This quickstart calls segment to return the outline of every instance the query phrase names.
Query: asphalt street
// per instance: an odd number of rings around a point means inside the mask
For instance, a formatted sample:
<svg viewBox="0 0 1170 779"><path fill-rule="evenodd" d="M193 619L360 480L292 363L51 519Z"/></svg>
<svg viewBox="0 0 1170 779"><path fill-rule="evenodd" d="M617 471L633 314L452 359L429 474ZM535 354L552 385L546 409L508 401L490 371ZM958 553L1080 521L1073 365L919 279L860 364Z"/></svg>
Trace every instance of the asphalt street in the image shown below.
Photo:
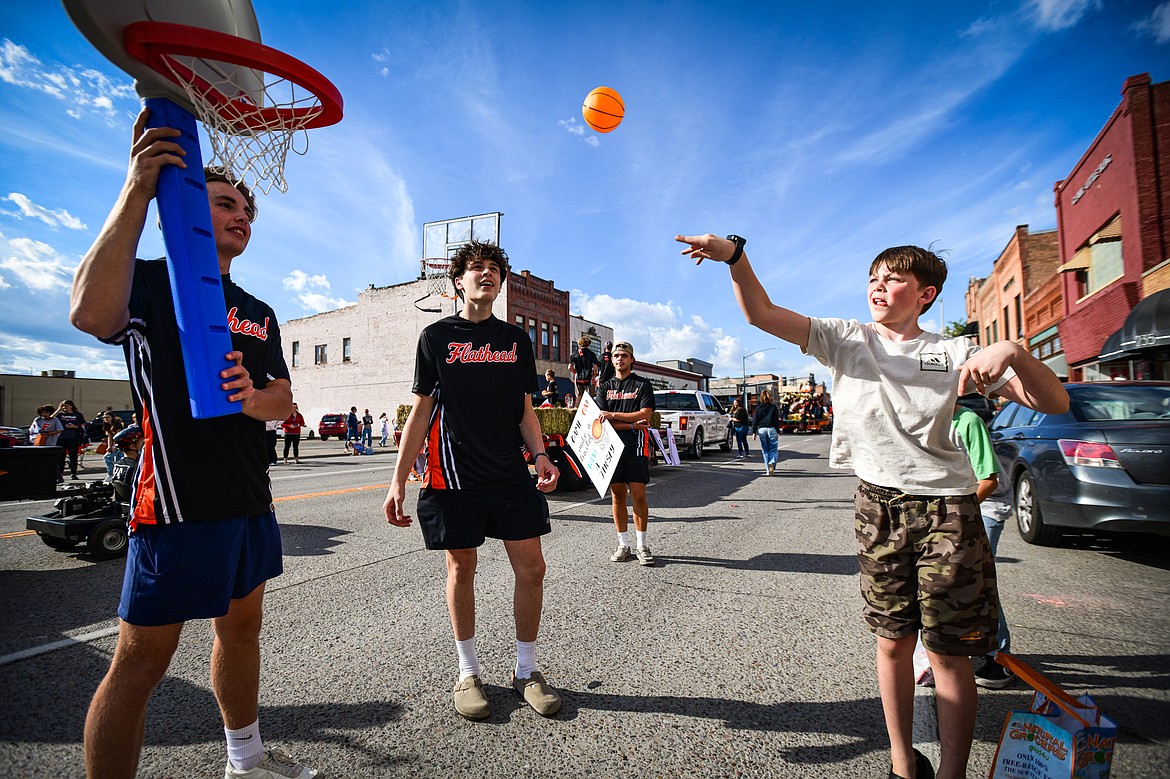
<svg viewBox="0 0 1170 779"><path fill-rule="evenodd" d="M873 664L874 642L861 621L852 523L853 475L827 468L828 436L781 436L781 468L769 479L758 460L740 461L719 451L676 468L656 466L649 492L654 568L608 562L615 543L608 503L591 491L551 495L553 531L544 541L548 570L538 661L565 699L561 714L546 721L524 705L508 684L514 657L511 572L501 544L490 541L481 551L477 584L479 653L494 714L481 724L463 721L450 705L456 658L445 606L443 557L423 548L419 529L388 526L380 510L395 455L389 448L369 457L342 457L337 443L305 442L303 464L273 468L272 477L284 542L285 574L270 583L266 598L260 719L263 735L333 777L541 776L786 777L885 777L889 766ZM1080 539L1063 548L1028 547L1010 527L1000 544L999 582L1017 654L1075 694L1090 693L1121 726L1112 774L1120 779L1167 777L1170 764L1170 543L1159 538ZM83 551L55 551L24 531L24 517L52 508L43 501L0 504L0 777L82 776L81 739L86 708L114 649L123 560L98 561ZM140 777L218 777L225 763L222 727L208 681L209 624L189 623L169 673L151 700ZM1027 705L1031 694L1019 684L1003 691L983 691L969 777L987 776L1005 714Z"/></svg>

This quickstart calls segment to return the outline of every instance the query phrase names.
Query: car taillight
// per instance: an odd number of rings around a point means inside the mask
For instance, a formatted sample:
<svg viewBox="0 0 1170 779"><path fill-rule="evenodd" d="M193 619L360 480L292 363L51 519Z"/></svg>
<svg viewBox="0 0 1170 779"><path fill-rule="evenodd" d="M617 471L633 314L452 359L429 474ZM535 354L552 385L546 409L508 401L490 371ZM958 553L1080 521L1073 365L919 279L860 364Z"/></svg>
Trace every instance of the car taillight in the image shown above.
<svg viewBox="0 0 1170 779"><path fill-rule="evenodd" d="M679 429L685 431L688 427L688 421L689 421L687 416L679 416Z"/></svg>
<svg viewBox="0 0 1170 779"><path fill-rule="evenodd" d="M1122 468L1117 456L1108 444L1060 439L1058 443L1065 460L1069 465Z"/></svg>

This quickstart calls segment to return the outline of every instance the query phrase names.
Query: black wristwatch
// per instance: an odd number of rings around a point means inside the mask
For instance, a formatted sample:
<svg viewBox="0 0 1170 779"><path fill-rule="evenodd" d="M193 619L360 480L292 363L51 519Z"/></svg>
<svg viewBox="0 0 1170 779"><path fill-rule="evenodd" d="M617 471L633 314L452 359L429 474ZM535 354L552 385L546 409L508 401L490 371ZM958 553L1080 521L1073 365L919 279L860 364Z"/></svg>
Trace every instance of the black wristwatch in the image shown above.
<svg viewBox="0 0 1170 779"><path fill-rule="evenodd" d="M735 244L735 250L731 258L727 262L728 266L733 265L742 257L743 249L746 244L746 239L737 235L732 234L726 236L727 239L733 241Z"/></svg>

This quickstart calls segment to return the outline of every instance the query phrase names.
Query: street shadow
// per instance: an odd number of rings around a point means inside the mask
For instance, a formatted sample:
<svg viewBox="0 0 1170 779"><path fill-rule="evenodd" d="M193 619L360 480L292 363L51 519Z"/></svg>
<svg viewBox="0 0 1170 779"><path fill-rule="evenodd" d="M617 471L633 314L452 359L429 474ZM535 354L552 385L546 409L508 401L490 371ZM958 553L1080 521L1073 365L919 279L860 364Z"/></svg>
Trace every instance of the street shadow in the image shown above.
<svg viewBox="0 0 1170 779"><path fill-rule="evenodd" d="M1032 654L1020 658L1074 696L1090 694L1103 713L1119 725L1119 739L1124 741L1165 744L1170 738L1170 702L1164 695L1170 688L1170 654L1102 655L1056 655ZM1021 699L1013 704L1012 708L1026 708L1033 691L1024 684L1015 684L1015 690L1021 693ZM1131 690L1149 690L1153 694L1146 696L1116 692L1127 688Z"/></svg>
<svg viewBox="0 0 1170 779"><path fill-rule="evenodd" d="M0 641L0 654L6 654L61 638L77 628L91 625L98 620L115 617L120 596L125 566L124 557L82 567L47 571L0 571L0 607L4 614L4 629ZM51 608L38 609L31 614L29 604L43 603L45 592L68 592L68 598Z"/></svg>
<svg viewBox="0 0 1170 779"><path fill-rule="evenodd" d="M1062 537L1061 545L1068 548L1094 551L1106 556L1149 567L1170 571L1170 537L1144 533L1128 533L1086 532L1082 534L1069 534Z"/></svg>
<svg viewBox="0 0 1170 779"><path fill-rule="evenodd" d="M681 556L655 556L658 565L692 565L706 567L719 567L731 570L743 570L800 573L815 573L854 576L858 574L858 564L855 556L791 553L763 553L744 560L724 559L705 557Z"/></svg>
<svg viewBox="0 0 1170 779"><path fill-rule="evenodd" d="M52 675L53 700L70 701L68 706L45 707L36 690L43 692L43 682L29 678L18 683L12 678L6 679L6 700L0 703L0 740L7 743L60 744L81 744L88 702L109 667L110 656L87 647L78 647L41 660L40 669L46 672L59 671ZM334 700L308 704L264 705L263 679L259 715L266 737L272 740L333 743L367 752L372 759L393 764L403 761L401 757L370 752L346 733L380 727L401 719L407 708L392 700L373 700L355 703ZM171 747L221 742L223 733L218 705L210 688L167 675L154 690L147 709L145 745ZM38 703L35 716L18 715L23 699ZM4 675L20 672L9 668Z"/></svg>
<svg viewBox="0 0 1170 779"><path fill-rule="evenodd" d="M654 509L661 506L650 499L651 516L655 524L669 524L677 523L688 524L727 521L743 521L743 516L704 514L700 516L673 516L668 519L654 517ZM552 514L553 521L584 522L610 526L614 525L608 502L603 507L603 513L596 516L566 513ZM630 512L630 521L632 526L632 507L627 503Z"/></svg>
<svg viewBox="0 0 1170 779"><path fill-rule="evenodd" d="M778 459L780 462L789 461L818 459L823 459L825 455L816 453L780 448L778 451Z"/></svg>
<svg viewBox="0 0 1170 779"><path fill-rule="evenodd" d="M332 554L330 550L343 544L342 537L351 534L351 531L343 530L321 526L289 524L280 523L282 549L284 556L320 556Z"/></svg>
<svg viewBox="0 0 1170 779"><path fill-rule="evenodd" d="M887 744L880 700L875 697L854 700L825 702L795 701L767 704L724 698L663 695L612 695L604 693L561 689L563 704L557 720L575 720L583 710L623 713L662 714L721 721L728 729L746 731L821 734L832 734L836 743L820 745L806 744L786 749L783 756L787 762L815 765L829 764L885 750ZM604 685L600 682L592 682L589 689L599 689Z"/></svg>

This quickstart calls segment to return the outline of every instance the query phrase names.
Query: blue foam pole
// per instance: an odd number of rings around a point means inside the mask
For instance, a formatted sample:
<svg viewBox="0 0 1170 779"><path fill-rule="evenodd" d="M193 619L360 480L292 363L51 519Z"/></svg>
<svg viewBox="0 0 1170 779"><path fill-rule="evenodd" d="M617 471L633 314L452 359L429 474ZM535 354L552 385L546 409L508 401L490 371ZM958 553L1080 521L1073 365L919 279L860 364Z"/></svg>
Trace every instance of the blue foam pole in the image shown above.
<svg viewBox="0 0 1170 779"><path fill-rule="evenodd" d="M163 166L158 181L156 198L168 261L168 267L190 402L192 416L201 420L241 412L242 402L228 400L229 393L223 390L220 372L234 364L224 357L232 348L216 246L212 226L196 120L191 113L165 98L149 98L144 102L150 110L148 127L167 126L181 131L182 135L174 140L185 150L186 169L173 165Z"/></svg>

